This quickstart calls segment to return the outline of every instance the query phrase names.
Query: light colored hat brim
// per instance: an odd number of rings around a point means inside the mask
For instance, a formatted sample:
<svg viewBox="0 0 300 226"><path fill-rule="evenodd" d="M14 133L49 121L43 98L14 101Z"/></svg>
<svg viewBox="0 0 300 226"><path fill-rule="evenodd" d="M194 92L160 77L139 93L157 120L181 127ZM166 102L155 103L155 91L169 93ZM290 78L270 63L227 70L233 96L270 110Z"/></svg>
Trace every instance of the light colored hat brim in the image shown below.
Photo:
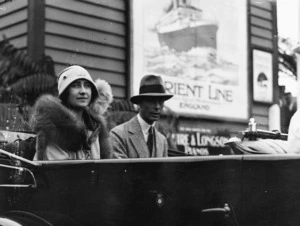
<svg viewBox="0 0 300 226"><path fill-rule="evenodd" d="M75 79L71 79L67 82L69 83L65 85L61 90L62 90L61 93L60 92L58 96L60 97L62 94L67 88L71 83L77 80L82 79L87 81L91 83L92 91L92 99L91 101L95 100L99 95L96 84L95 85L94 81L86 78L73 78Z"/></svg>
<svg viewBox="0 0 300 226"><path fill-rule="evenodd" d="M82 79L83 79L90 82L91 83L92 91L92 101L96 99L99 96L97 87L91 76L87 70L82 67L77 65L73 65L63 70L60 74L58 80L58 96L60 97L71 83L77 80Z"/></svg>

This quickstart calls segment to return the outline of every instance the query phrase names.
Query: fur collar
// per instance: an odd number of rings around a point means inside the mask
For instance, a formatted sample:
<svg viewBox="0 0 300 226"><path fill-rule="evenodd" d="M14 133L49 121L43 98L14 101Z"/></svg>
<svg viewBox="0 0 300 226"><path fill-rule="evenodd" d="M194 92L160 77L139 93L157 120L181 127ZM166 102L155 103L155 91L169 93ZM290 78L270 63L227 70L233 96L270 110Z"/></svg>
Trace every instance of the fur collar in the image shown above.
<svg viewBox="0 0 300 226"><path fill-rule="evenodd" d="M34 110L31 119L31 123L32 129L41 137L40 141L45 142L42 144L37 144L41 146L46 146L48 142L53 142L57 144L62 148L68 150L78 150L83 146L87 145L87 140L86 127L82 122L77 120L75 114L61 103L59 99L50 95L42 95L37 101L34 107ZM96 125L90 125L93 127Z"/></svg>

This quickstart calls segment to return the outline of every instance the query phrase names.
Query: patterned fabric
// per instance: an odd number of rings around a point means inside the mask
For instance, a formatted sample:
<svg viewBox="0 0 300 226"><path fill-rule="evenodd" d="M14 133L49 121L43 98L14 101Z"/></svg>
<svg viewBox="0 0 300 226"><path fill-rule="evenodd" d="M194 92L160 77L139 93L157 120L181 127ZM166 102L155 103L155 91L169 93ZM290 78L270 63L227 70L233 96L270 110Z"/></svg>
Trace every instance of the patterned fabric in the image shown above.
<svg viewBox="0 0 300 226"><path fill-rule="evenodd" d="M138 121L137 115L130 120L120 125L113 128L110 132L110 137L112 142L113 148L113 158L138 158L161 157L167 157L168 151L168 146L166 138L157 130L154 127L155 135L155 148L151 156L150 155L145 138L144 137L141 126Z"/></svg>

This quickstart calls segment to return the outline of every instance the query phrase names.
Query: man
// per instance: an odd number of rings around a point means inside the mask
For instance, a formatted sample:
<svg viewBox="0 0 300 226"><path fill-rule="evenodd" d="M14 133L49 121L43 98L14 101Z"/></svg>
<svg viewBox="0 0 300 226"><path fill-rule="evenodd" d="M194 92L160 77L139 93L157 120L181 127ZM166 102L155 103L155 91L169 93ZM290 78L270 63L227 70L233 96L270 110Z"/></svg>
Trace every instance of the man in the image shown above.
<svg viewBox="0 0 300 226"><path fill-rule="evenodd" d="M159 119L161 113L164 105L164 101L169 99L174 95L166 94L161 77L154 75L147 75L142 78L140 84L139 95L133 96L130 99L131 103L139 105L139 113L130 120L112 129L110 133L113 147L113 154L114 158L138 158L161 157L167 157L168 146L166 138L156 129L154 127L155 122Z"/></svg>

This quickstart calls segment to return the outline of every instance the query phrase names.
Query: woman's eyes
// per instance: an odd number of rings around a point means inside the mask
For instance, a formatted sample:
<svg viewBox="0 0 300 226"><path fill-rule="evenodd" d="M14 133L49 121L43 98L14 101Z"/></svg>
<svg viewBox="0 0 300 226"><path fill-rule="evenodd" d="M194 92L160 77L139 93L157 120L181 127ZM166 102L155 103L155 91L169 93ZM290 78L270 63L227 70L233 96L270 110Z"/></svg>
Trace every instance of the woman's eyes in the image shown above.
<svg viewBox="0 0 300 226"><path fill-rule="evenodd" d="M86 82L88 83L84 83L84 87L88 88L92 88L91 87L90 83Z"/></svg>
<svg viewBox="0 0 300 226"><path fill-rule="evenodd" d="M82 84L79 82L74 82L76 83L72 83L71 87L76 88L81 88ZM84 82L86 83L83 83L83 86L86 88L91 88L91 86L88 82Z"/></svg>
<svg viewBox="0 0 300 226"><path fill-rule="evenodd" d="M77 88L81 87L81 84L79 83L74 83L70 85L72 86L70 87Z"/></svg>

